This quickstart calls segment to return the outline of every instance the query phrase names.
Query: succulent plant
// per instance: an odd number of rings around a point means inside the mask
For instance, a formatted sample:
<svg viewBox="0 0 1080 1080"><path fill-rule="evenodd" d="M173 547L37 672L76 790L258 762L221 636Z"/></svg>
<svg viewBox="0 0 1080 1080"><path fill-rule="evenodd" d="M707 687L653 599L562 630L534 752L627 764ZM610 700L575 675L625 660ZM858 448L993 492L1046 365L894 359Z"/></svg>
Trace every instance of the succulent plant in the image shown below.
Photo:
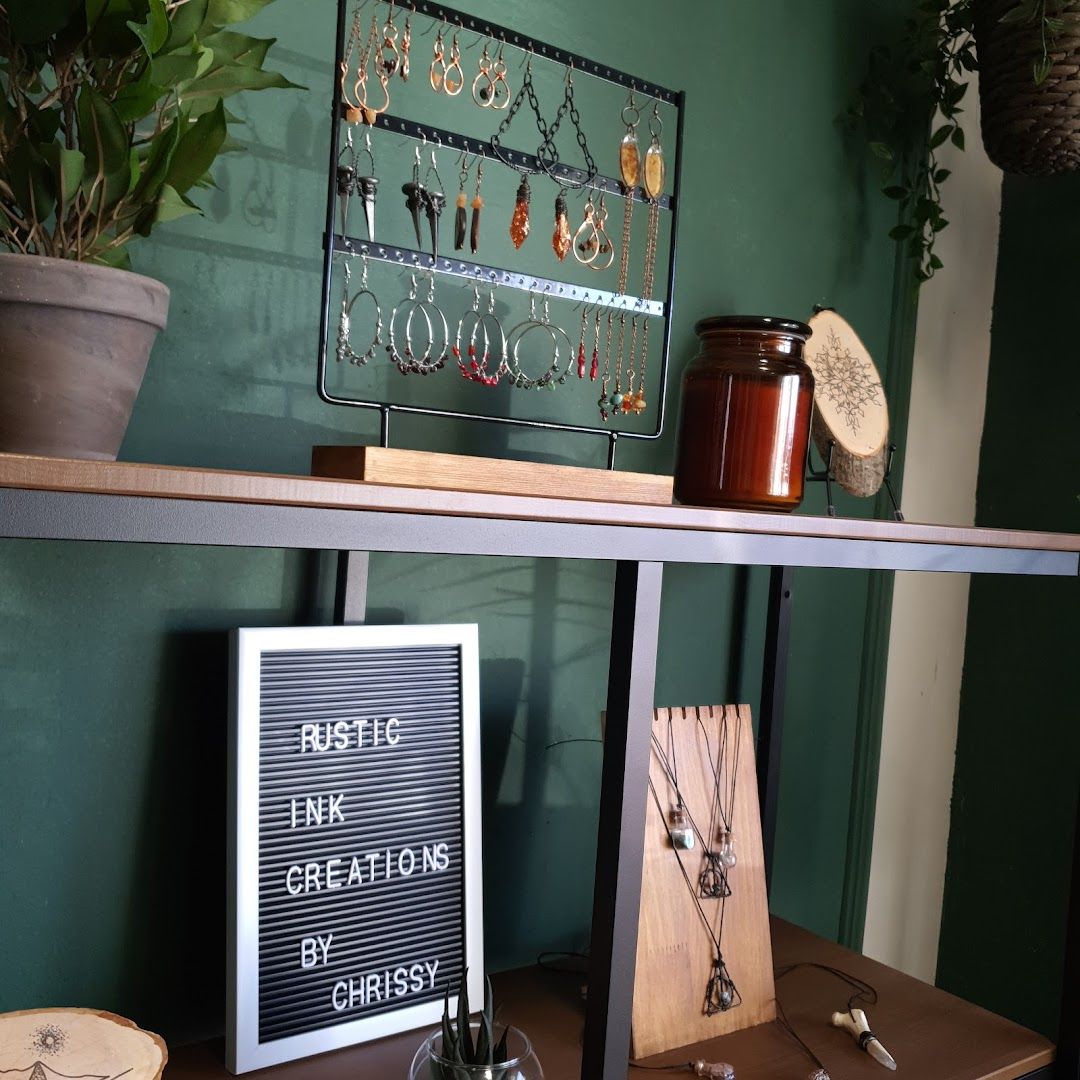
<svg viewBox="0 0 1080 1080"><path fill-rule="evenodd" d="M504 1027L501 1037L495 1042L492 990L490 980L485 978L484 1006L479 1021L475 1040L470 1019L466 969L458 986L458 1004L456 1020L451 1016L450 1005L451 987L447 985L442 1022L442 1043L440 1055L443 1060L431 1062L433 1080L478 1080L478 1076L483 1076L485 1080L504 1080L509 1070L501 1067L509 1061L507 1047L509 1027ZM485 1070L478 1074L477 1069Z"/></svg>

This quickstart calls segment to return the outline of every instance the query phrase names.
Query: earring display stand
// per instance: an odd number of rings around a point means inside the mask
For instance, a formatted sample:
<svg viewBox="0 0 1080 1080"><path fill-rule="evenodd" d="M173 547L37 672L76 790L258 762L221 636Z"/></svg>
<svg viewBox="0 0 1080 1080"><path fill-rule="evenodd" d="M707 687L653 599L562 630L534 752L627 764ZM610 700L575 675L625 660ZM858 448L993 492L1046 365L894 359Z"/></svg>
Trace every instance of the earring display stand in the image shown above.
<svg viewBox="0 0 1080 1080"><path fill-rule="evenodd" d="M775 991L751 712L747 705L655 710L652 730L660 744L666 745L670 717L680 792L699 829L706 830L715 784L713 771L725 710L730 731L739 733L732 828L738 861L728 872L731 895L725 900L700 900L703 910L719 925L721 903L724 907L721 946L727 967L742 1003L708 1017L702 1007L715 951L701 924L699 912L689 891L667 833L666 824L650 796L647 809L632 1025L632 1054L640 1059L775 1020ZM650 780L664 811L675 805L675 792L653 745L649 769ZM695 883L704 860L699 842L692 850L677 853ZM721 787L728 785L735 748L731 746L721 769Z"/></svg>
<svg viewBox="0 0 1080 1080"><path fill-rule="evenodd" d="M480 35L528 54L532 61L553 63L579 74L621 86L674 108L677 119L671 170L672 190L656 199L660 209L671 213L665 295L660 300L608 293L562 281L399 247L368 242L336 232L339 196L336 172L341 149L341 126L345 108L339 75L346 60L349 0L338 0L321 312L316 387L321 400L336 405L380 412L380 446L389 447L389 422L392 412L597 436L608 440L607 466L613 470L618 439L655 440L662 434L665 419L681 174L685 94L641 79L599 62L441 4L419 0L409 11ZM603 308L664 319L656 377L653 381L655 425L651 431L622 431L610 426L575 424L374 400L330 390L327 383L336 254L360 255L442 275L447 274L542 295L547 300L585 301ZM538 156L504 148L454 132L383 113L378 115L370 130L383 130L496 160L527 173L541 172L576 186L589 178L579 170L557 162L542 163ZM602 192L624 194L621 183L610 177L597 175L591 186ZM628 196L644 202L645 196L639 187Z"/></svg>

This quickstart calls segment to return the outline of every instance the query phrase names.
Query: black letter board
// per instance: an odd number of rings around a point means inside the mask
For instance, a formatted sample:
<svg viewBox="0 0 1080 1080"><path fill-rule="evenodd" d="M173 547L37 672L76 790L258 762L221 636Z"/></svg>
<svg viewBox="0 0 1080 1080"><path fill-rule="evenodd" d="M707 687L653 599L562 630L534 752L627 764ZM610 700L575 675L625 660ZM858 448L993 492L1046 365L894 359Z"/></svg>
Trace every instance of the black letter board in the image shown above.
<svg viewBox="0 0 1080 1080"><path fill-rule="evenodd" d="M481 1000L483 965L480 831L477 628L464 626L243 629L234 638L230 781L229 1008L227 1051L229 1069L239 1073L439 1022L446 985L457 982L468 965L470 996Z"/></svg>

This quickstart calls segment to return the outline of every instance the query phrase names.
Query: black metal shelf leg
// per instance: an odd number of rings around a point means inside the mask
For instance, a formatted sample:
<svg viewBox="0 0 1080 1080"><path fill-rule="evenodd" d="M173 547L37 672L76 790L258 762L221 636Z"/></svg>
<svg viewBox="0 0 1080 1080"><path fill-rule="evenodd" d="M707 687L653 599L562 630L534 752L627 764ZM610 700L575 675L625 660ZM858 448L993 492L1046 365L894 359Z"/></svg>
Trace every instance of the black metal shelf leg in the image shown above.
<svg viewBox="0 0 1080 1080"><path fill-rule="evenodd" d="M764 859L767 887L771 887L776 833L783 725L786 694L792 596L793 568L775 565L771 570L766 629L760 711L758 720L757 765Z"/></svg>
<svg viewBox="0 0 1080 1080"><path fill-rule="evenodd" d="M625 1080L627 1073L636 958L644 837L663 563L618 562L616 574L593 907L589 982L581 1074L582 1080Z"/></svg>
<svg viewBox="0 0 1080 1080"><path fill-rule="evenodd" d="M365 551L340 551L338 555L335 597L334 620L335 625L360 625L366 621L369 560L369 553Z"/></svg>

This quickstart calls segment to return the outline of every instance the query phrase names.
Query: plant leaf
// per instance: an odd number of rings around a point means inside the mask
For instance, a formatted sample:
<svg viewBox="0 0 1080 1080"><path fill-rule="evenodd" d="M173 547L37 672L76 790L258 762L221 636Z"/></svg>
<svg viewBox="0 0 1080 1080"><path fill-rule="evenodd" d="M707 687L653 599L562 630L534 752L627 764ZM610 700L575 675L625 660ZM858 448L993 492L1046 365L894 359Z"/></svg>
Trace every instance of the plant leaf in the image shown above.
<svg viewBox="0 0 1080 1080"><path fill-rule="evenodd" d="M463 1062L467 1064L474 1064L474 1048L469 1017L469 1007L467 981L468 970L466 969L463 974L458 989L458 1038L462 1053Z"/></svg>
<svg viewBox="0 0 1080 1080"><path fill-rule="evenodd" d="M906 239L915 233L914 227L907 224L901 224L892 228L889 233L889 237L895 240L901 240Z"/></svg>
<svg viewBox="0 0 1080 1080"><path fill-rule="evenodd" d="M81 0L17 0L7 5L12 40L18 44L37 44L45 41L65 28L82 5Z"/></svg>
<svg viewBox="0 0 1080 1080"><path fill-rule="evenodd" d="M498 1043L495 1048L493 1056L495 1064L500 1064L506 1062L508 1058L507 1045L508 1047L509 1026L505 1027L502 1035Z"/></svg>
<svg viewBox="0 0 1080 1080"><path fill-rule="evenodd" d="M147 65L138 79L128 82L122 87L113 100L113 105L123 123L134 123L142 119L155 109L159 101L167 92L165 88L155 83L152 77L153 71L152 65Z"/></svg>
<svg viewBox="0 0 1080 1080"><path fill-rule="evenodd" d="M895 185L883 187L883 194L887 197L894 200L901 200L907 197L909 191L906 187Z"/></svg>
<svg viewBox="0 0 1080 1080"><path fill-rule="evenodd" d="M145 23L139 23L129 20L126 24L139 39L147 55L152 58L164 45L169 35L169 22L165 7L164 0L148 0L148 11Z"/></svg>
<svg viewBox="0 0 1080 1080"><path fill-rule="evenodd" d="M86 163L84 154L78 150L68 149L57 142L40 146L41 154L48 164L52 174L54 191L58 205L57 216L62 217L65 209L75 197L84 177Z"/></svg>
<svg viewBox="0 0 1080 1080"><path fill-rule="evenodd" d="M169 35L164 46L163 52L169 53L179 48L189 46L202 26L206 18L209 0L188 0L185 4L174 11L170 21Z"/></svg>
<svg viewBox="0 0 1080 1080"><path fill-rule="evenodd" d="M1036 61L1033 66L1033 79L1036 86L1041 85L1049 75L1053 66L1053 62L1050 56L1044 56Z"/></svg>
<svg viewBox="0 0 1080 1080"><path fill-rule="evenodd" d="M959 127L955 127L952 132L951 139L952 144L960 150L963 151L965 148L965 138L963 129Z"/></svg>
<svg viewBox="0 0 1080 1080"><path fill-rule="evenodd" d="M127 129L121 121L114 108L91 84L85 83L79 95L76 107L80 143L86 156L86 174L82 185L88 196L96 184L93 200L94 209L100 213L107 212L128 192L130 184L130 141Z"/></svg>
<svg viewBox="0 0 1080 1080"><path fill-rule="evenodd" d="M949 138L950 134L954 129L952 125L945 124L935 130L930 139L929 144L930 149L934 149L940 146Z"/></svg>
<svg viewBox="0 0 1080 1080"><path fill-rule="evenodd" d="M33 222L44 223L52 212L56 201L48 162L30 141L25 140L15 144L5 157L5 163L16 200L26 216Z"/></svg>
<svg viewBox="0 0 1080 1080"><path fill-rule="evenodd" d="M180 137L166 178L168 183L181 193L188 191L211 167L228 135L223 103L219 101L216 108L193 123Z"/></svg>
<svg viewBox="0 0 1080 1080"><path fill-rule="evenodd" d="M152 141L137 183L132 193L134 201L154 200L168 179L174 156L180 137L183 122L181 118L156 135Z"/></svg>
<svg viewBox="0 0 1080 1080"><path fill-rule="evenodd" d="M249 20L269 4L273 0L209 0L209 4L206 21L213 26L217 28Z"/></svg>
<svg viewBox="0 0 1080 1080"><path fill-rule="evenodd" d="M886 144L879 141L870 142L870 148L875 155L887 161L894 161L894 151Z"/></svg>

